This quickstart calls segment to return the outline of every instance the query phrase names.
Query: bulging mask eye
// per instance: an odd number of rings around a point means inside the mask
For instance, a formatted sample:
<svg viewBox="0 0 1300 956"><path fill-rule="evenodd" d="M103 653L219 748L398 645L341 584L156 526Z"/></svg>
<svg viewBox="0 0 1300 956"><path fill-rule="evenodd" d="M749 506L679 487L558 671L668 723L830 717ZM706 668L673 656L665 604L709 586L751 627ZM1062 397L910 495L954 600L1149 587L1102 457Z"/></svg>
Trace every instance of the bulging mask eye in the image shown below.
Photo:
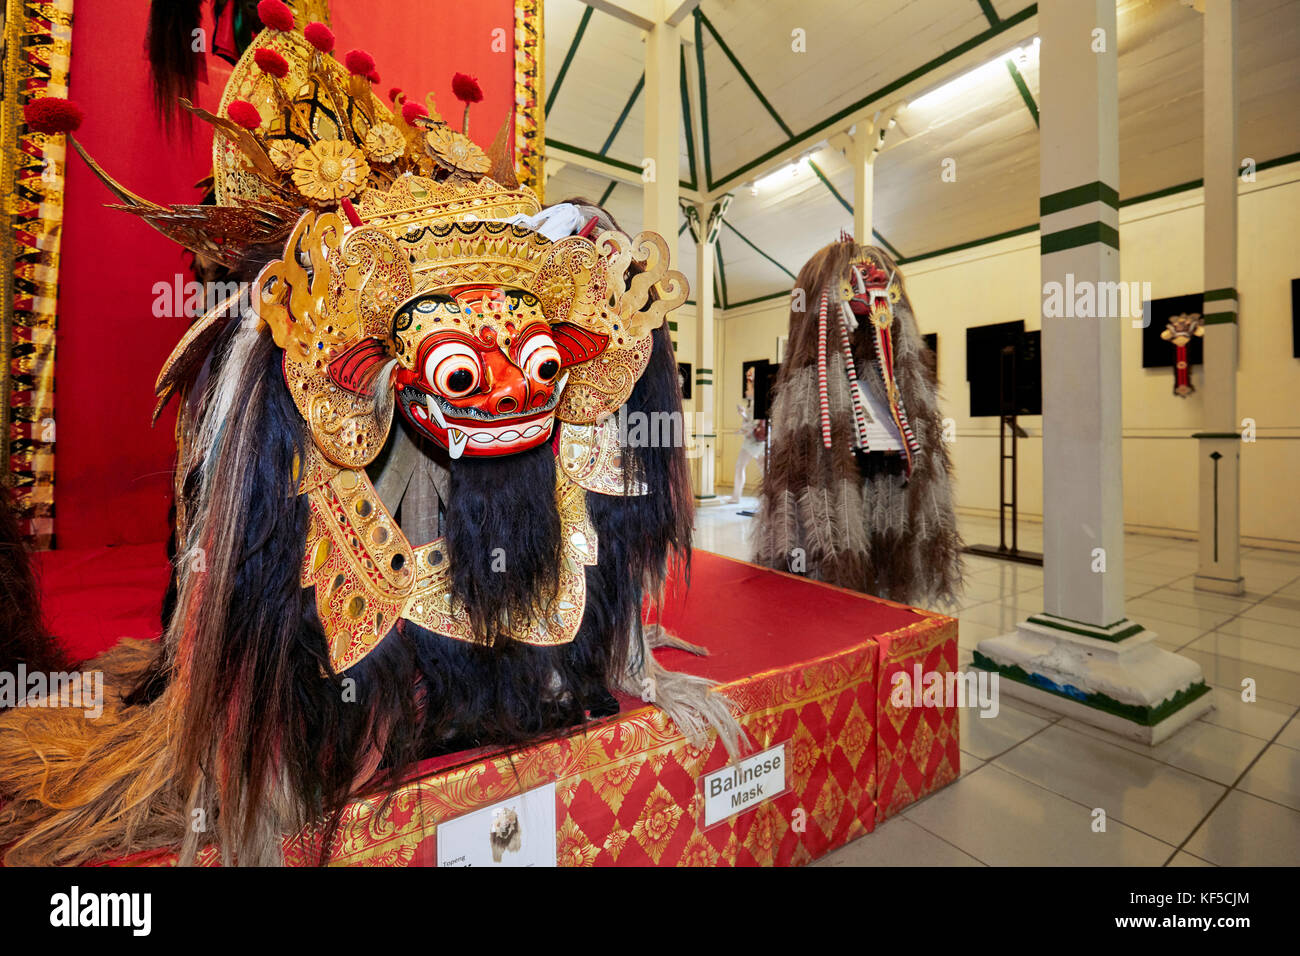
<svg viewBox="0 0 1300 956"><path fill-rule="evenodd" d="M519 364L529 379L540 384L547 384L554 380L559 373L561 366L561 359L550 333L539 332L529 337L519 349Z"/></svg>
<svg viewBox="0 0 1300 956"><path fill-rule="evenodd" d="M467 345L459 343L445 343L433 347L425 363L425 379L442 395L449 398L462 398L476 391L483 377L478 354Z"/></svg>

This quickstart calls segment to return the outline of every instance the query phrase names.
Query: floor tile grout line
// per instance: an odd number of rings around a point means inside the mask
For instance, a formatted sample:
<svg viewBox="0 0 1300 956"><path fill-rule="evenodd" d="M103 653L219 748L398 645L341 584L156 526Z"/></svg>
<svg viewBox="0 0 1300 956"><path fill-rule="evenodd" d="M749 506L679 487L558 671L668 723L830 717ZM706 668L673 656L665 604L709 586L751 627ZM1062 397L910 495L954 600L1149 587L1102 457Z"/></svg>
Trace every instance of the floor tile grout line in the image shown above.
<svg viewBox="0 0 1300 956"><path fill-rule="evenodd" d="M1292 715L1256 755L1197 824L1175 851L1174 856L1178 854L1205 824L1232 792L1237 791L1238 785L1250 771L1268 749L1276 743L1277 739L1288 724L1300 714L1300 706ZM1244 790L1240 792L1295 812L1300 813L1294 808ZM1173 859L1172 855L1165 865Z"/></svg>
<svg viewBox="0 0 1300 956"><path fill-rule="evenodd" d="M1142 757L1151 761L1161 767L1191 776L1197 779L1221 788L1225 788L1224 794L1219 797L1220 802L1226 794L1235 786L1235 782L1232 784L1227 784L1220 780L1216 780L1196 771L1177 766L1159 758L1149 753L1143 753L1125 748L1118 744L1085 733L1072 727L1061 724L1061 729L1081 736L1088 737L1094 741L1116 747L1124 750L1136 756ZM1285 729L1286 725L1300 713L1300 707L1297 707L1296 712L1292 714L1282 726L1275 734L1274 737L1265 741L1264 745L1252 760L1251 764L1245 769L1237 779L1238 782L1247 772L1248 773L1250 768L1268 748L1270 746L1276 741L1276 737ZM1169 841L1148 833L1147 835L1159 840L1164 843L1169 843ZM1010 752L1011 749L1016 749L1012 747L997 756L1000 757ZM1006 767L1001 767L999 768L1015 774L1015 771ZM1277 804L1277 801L1269 801L1281 806L1294 810L1294 808L1286 807L1286 804ZM1130 823L1124 824L1134 829L1139 829ZM984 763L992 763L995 758L992 758ZM1057 794L1068 799L1074 799L1062 794ZM1259 740L1264 740L1264 738L1252 737L1252 739ZM1043 788L1055 793L1057 791L1052 791L1050 787ZM1039 730L1046 730L1046 727ZM1194 835L1195 827L1192 832ZM1026 738L1026 741L1030 739L1032 738ZM1261 797L1260 799L1269 799ZM1200 825L1199 821L1197 825L1198 827ZM1246 736L1253 736L1251 735L1243 735ZM1101 728L1094 728L1100 730ZM1226 730L1227 728L1220 728ZM1240 733L1242 732L1232 731L1235 732ZM1035 781L1028 781L1032 783ZM1016 776L1020 776L1018 773ZM1190 833L1188 839L1190 839ZM1210 813L1213 809L1212 807Z"/></svg>
<svg viewBox="0 0 1300 956"><path fill-rule="evenodd" d="M922 799L910 805L894 817L890 818L905 821L932 836L985 867L989 867L993 865L976 856L968 850L964 849L943 836L930 830L906 815L912 808L920 805L935 794L944 792L947 788L945 787L926 795ZM887 825L888 819L882 826ZM958 780L962 779L959 775Z"/></svg>
<svg viewBox="0 0 1300 956"><path fill-rule="evenodd" d="M1010 768L998 765L997 769L1009 774L1019 780L1047 793L1065 800L1087 810L1095 809L1080 801L1044 786L1033 780L1024 777ZM1053 721L1017 743L987 760L967 776L971 776L990 765L996 760L1009 753L1048 729L1052 726L1056 726L1060 719L1059 717L1057 721ZM1173 846L1168 841L1142 830L1130 823L1126 823L1119 818L1115 817L1125 827L1167 846ZM924 801L920 801L905 810L904 814L908 813L913 807L918 806ZM912 822L929 832L934 833L913 819ZM940 790L928 795L927 798L944 791ZM932 834L943 839L938 833ZM973 855L968 851L962 850L969 855ZM960 783L960 777L954 783ZM1225 786L1219 782L1218 786ZM1062 728L1068 730L1071 728Z"/></svg>

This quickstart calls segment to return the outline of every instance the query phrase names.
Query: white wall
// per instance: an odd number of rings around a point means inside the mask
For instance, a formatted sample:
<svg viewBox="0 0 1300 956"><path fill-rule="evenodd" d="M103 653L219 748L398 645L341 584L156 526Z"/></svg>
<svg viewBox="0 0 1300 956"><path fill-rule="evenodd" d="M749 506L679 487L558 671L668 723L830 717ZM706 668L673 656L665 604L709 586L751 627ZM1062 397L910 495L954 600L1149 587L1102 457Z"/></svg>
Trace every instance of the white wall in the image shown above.
<svg viewBox="0 0 1300 956"><path fill-rule="evenodd" d="M1255 419L1258 441L1242 445L1242 532L1245 543L1300 549L1300 360L1292 357L1289 280L1300 277L1296 243L1300 234L1300 163L1258 173L1257 183L1240 185L1238 287L1240 297L1238 417ZM955 421L957 439L953 445L958 509L971 513L997 513L997 421L969 418L969 394L965 376L965 328L1023 318L1029 330L1040 328L1039 234L1035 232L902 267L921 332L938 332L939 375L943 413ZM1124 321L1123 373L1125 521L1130 528L1195 536L1197 442L1189 436L1202 427L1203 391L1184 399L1172 395L1173 370L1141 368L1141 332ZM1196 189L1120 210L1121 280L1150 283L1153 299L1202 291L1203 196ZM776 338L787 331L787 298L725 313L715 372L721 413L718 475L728 490L740 440L737 436L741 362L758 358L775 359ZM1020 443L1019 495L1021 515L1042 516L1041 416L1020 419L1032 437ZM1191 381L1200 387L1202 367L1194 366ZM751 467L749 488L757 487L757 472Z"/></svg>

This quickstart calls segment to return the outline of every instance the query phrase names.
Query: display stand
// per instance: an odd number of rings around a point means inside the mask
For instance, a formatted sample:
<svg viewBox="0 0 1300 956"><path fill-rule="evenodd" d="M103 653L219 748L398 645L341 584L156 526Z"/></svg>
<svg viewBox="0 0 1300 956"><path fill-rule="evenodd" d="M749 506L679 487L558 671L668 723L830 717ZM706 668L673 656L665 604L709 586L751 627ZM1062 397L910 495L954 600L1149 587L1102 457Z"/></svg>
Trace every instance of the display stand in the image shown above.
<svg viewBox="0 0 1300 956"><path fill-rule="evenodd" d="M963 551L973 554L1037 566L1043 566L1043 555L1037 552L1023 551L1018 548L1018 478L1017 439L1029 436L1018 424L1016 412L1015 347L1007 346L1002 350L1000 358L1000 397L1001 409L999 443L999 524L1000 540L997 546L980 544L967 546ZM1010 465L1010 500L1007 494L1007 475L1008 461ZM1010 547L1007 542L1008 515L1010 526Z"/></svg>
<svg viewBox="0 0 1300 956"><path fill-rule="evenodd" d="M673 576L662 610L662 624L683 639L709 647L707 658L666 647L655 652L666 667L713 679L734 703L751 752L782 759L746 790L727 793L720 815L710 810L710 780L750 778L756 767L732 762L714 733L699 747L643 699L620 697L620 714L511 753L490 749L435 757L422 763L391 798L366 795L347 807L328 855L333 865L461 865L460 832L506 806L517 811L530 840L544 839L546 853L528 858L574 865L798 865L822 857L960 776L959 707L944 697L929 699L929 674L944 679L958 671L957 620L704 552L694 553L688 586L682 571ZM52 551L43 563L53 621L73 626L89 587L110 587L121 597L111 630L145 639L157 633L157 582L168 570L161 548L138 549L130 568ZM310 828L284 842L286 864L315 865L321 834ZM122 865L172 865L176 855L162 850L112 861ZM216 864L220 855L210 848L199 853L199 864ZM524 862L524 854L507 854L496 866ZM470 846L489 845L486 827ZM530 818L540 799L546 821ZM899 697L900 680L914 691Z"/></svg>

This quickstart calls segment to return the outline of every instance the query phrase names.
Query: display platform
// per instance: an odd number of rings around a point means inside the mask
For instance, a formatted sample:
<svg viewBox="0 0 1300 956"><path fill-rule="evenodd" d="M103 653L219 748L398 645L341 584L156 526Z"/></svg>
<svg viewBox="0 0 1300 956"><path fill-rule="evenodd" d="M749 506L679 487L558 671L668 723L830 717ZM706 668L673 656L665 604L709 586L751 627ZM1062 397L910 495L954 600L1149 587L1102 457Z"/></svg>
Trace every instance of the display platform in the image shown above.
<svg viewBox="0 0 1300 956"><path fill-rule="evenodd" d="M693 747L661 713L641 700L624 698L621 714L512 754L483 749L425 761L394 797L357 800L347 811L329 854L333 863L357 865L428 865L475 862L474 853L489 854L490 831L508 821L527 835L498 849L501 864L554 861L560 865L787 865L807 863L874 829L878 822L959 776L958 709L944 706L897 707L890 700L894 674L945 673L957 667L957 620L697 551L689 573L690 589L675 577L665 601L662 621L675 635L709 648L708 658L669 648L655 652L666 667L713 678L740 707L740 722L760 765L752 774L744 761L709 783L716 795L709 801L702 778L727 766L727 754L714 735L704 749ZM65 622L83 621L88 605L75 587L119 586L107 625L135 637L155 636L159 590L150 590L160 569L148 549L116 549L66 566L55 552L42 560L51 623L66 634ZM286 842L287 863L314 864L320 835L310 831ZM127 865L167 865L173 856L154 852L114 862ZM736 798L746 809L723 819L706 818L706 803L725 815ZM216 854L203 854L200 862L216 863Z"/></svg>

